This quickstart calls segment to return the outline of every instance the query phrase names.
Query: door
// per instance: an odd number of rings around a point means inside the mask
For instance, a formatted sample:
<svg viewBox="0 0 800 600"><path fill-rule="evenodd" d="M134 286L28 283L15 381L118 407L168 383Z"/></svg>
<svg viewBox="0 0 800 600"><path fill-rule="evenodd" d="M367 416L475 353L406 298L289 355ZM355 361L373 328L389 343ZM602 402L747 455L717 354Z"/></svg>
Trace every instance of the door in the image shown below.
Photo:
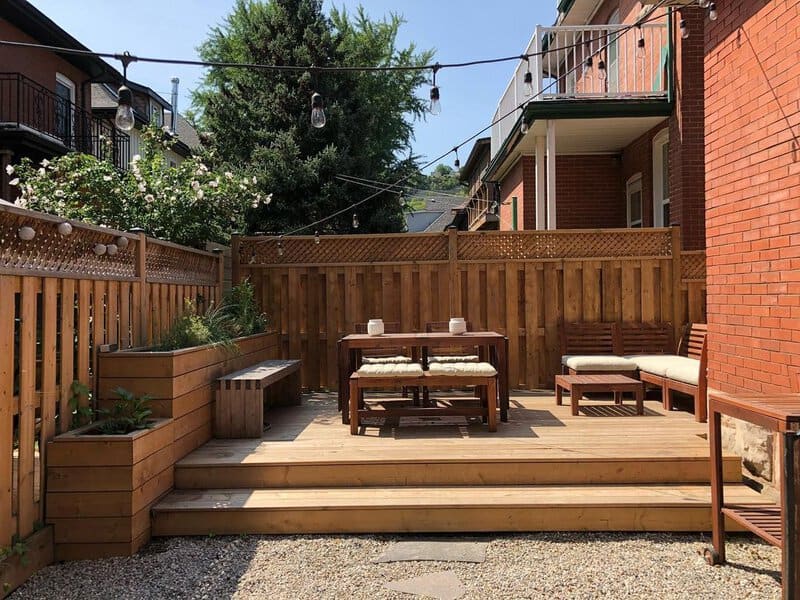
<svg viewBox="0 0 800 600"><path fill-rule="evenodd" d="M642 228L642 177L641 173L637 173L628 180L626 187L627 209L627 223L630 228Z"/></svg>
<svg viewBox="0 0 800 600"><path fill-rule="evenodd" d="M67 147L74 148L74 118L75 84L68 78L58 73L56 75L54 117L54 135L60 139Z"/></svg>

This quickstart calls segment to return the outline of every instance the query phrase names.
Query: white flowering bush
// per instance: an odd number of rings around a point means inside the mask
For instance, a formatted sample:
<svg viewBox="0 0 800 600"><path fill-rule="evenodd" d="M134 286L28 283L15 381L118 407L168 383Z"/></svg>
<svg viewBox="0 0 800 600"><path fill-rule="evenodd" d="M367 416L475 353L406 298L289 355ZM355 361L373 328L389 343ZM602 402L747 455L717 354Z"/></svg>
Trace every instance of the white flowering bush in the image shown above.
<svg viewBox="0 0 800 600"><path fill-rule="evenodd" d="M11 183L18 191L17 204L23 207L123 230L140 227L150 235L182 244L200 247L207 241L228 241L231 230L243 227L245 210L270 201L259 193L255 177L227 170L217 172L205 164L213 160L213 156L190 157L175 167L168 165L164 152L171 144L171 138L160 129L152 128L144 131L141 155L134 155L128 171L118 171L110 161L83 154L73 153L38 164L24 158L19 165L7 168Z"/></svg>

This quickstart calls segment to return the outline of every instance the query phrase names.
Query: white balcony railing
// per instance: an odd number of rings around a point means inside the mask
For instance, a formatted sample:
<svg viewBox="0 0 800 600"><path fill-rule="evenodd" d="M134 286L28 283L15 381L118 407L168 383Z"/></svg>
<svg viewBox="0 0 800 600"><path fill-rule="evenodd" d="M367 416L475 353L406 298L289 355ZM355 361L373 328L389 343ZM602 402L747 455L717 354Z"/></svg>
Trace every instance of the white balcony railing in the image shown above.
<svg viewBox="0 0 800 600"><path fill-rule="evenodd" d="M531 56L529 63L521 60L499 103L493 121L512 113L492 127L491 154L493 158L521 115L520 106L529 98L533 101L597 99L634 99L667 97L669 37L666 22L644 24L641 28L631 28L627 25L574 26L537 27L525 54L545 53L540 56ZM533 77L533 94L526 97L524 77L529 67ZM644 39L644 46L640 47L640 39Z"/></svg>

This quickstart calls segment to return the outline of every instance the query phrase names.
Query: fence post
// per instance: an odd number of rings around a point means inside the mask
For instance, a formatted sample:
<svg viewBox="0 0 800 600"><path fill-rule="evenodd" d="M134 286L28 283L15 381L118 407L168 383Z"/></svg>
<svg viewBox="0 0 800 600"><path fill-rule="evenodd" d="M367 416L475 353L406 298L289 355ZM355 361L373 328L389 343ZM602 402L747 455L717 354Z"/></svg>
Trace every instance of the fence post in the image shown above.
<svg viewBox="0 0 800 600"><path fill-rule="evenodd" d="M671 246L673 270L673 325L675 340L679 340L683 324L682 321L684 312L683 308L682 285L681 243L680 227L674 225L671 229Z"/></svg>
<svg viewBox="0 0 800 600"><path fill-rule="evenodd" d="M451 226L447 228L448 240L448 254L449 294L449 305L450 317L455 317L460 316L460 287L458 263L458 228Z"/></svg>
<svg viewBox="0 0 800 600"><path fill-rule="evenodd" d="M136 267L135 275L139 281L139 341L137 345L149 345L148 332L150 318L149 307L149 296L147 288L146 255L147 236L145 232L139 232L138 237Z"/></svg>
<svg viewBox="0 0 800 600"><path fill-rule="evenodd" d="M232 285L235 286L240 283L240 266L239 262L240 260L239 256L240 236L237 234L232 234L231 239L231 265Z"/></svg>

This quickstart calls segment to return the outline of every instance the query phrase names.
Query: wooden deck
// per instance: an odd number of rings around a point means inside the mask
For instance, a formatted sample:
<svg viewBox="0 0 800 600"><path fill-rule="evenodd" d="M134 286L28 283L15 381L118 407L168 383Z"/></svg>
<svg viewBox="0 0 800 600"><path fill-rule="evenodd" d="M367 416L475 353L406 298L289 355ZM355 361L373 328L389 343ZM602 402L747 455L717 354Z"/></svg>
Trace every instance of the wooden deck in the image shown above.
<svg viewBox="0 0 800 600"><path fill-rule="evenodd" d="M352 436L341 422L334 395L320 394L304 397L303 406L278 409L268 414L272 426L260 440L212 440L176 464L176 490L154 507L153 535L182 535L216 533L297 533L592 530L659 531L706 531L710 529L709 456L706 425L695 422L691 414L683 412L664 413L659 402L645 401L645 416L636 416L632 400L621 407L607 401L584 400L578 416L571 416L569 406L556 406L552 392L512 394L509 423L500 423L498 433L489 433L481 423L469 424L463 419L404 420L397 424L366 428L361 436ZM729 500L741 504L764 503L758 494L741 484L741 460L727 455L723 466Z"/></svg>

